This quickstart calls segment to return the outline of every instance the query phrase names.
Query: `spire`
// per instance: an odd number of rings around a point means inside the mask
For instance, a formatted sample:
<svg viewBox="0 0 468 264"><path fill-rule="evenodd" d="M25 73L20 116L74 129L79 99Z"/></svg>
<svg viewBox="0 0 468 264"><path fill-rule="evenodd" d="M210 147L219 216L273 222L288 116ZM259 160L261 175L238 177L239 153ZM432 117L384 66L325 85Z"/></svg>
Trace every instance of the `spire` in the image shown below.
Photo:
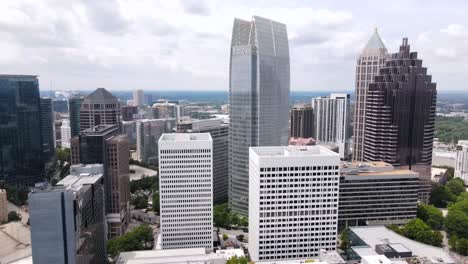
<svg viewBox="0 0 468 264"><path fill-rule="evenodd" d="M373 34L364 48L364 50L375 49L386 49L386 48L378 33L378 29L376 27Z"/></svg>

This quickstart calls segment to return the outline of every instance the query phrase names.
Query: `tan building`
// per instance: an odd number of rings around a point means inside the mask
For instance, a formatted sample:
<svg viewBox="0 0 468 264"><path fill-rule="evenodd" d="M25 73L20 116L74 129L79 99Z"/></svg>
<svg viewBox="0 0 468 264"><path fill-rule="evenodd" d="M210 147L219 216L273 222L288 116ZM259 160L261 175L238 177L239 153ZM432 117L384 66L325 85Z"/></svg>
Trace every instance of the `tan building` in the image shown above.
<svg viewBox="0 0 468 264"><path fill-rule="evenodd" d="M3 223L8 221L8 208L7 195L5 190L4 189L0 189L0 223Z"/></svg>

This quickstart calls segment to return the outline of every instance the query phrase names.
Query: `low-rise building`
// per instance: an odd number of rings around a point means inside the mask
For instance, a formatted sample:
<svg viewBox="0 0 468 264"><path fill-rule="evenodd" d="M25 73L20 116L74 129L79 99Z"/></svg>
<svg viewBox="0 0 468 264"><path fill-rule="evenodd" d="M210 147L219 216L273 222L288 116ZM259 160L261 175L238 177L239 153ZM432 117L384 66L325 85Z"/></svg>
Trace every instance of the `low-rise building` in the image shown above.
<svg viewBox="0 0 468 264"><path fill-rule="evenodd" d="M205 248L188 248L183 250L177 249L155 250L124 252L120 253L119 257L116 264L145 264L149 263L154 264L177 264L186 263L209 264L225 264L227 259L224 254L220 253L206 253Z"/></svg>

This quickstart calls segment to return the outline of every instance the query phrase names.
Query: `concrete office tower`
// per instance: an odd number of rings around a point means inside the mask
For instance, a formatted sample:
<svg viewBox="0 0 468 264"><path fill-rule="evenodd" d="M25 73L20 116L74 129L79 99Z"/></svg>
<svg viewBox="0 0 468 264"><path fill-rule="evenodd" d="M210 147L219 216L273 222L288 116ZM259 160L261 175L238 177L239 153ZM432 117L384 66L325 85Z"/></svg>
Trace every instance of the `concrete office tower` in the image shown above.
<svg viewBox="0 0 468 264"><path fill-rule="evenodd" d="M144 105L144 97L143 90L139 89L135 89L134 91L133 89L133 102L134 106L141 107Z"/></svg>
<svg viewBox="0 0 468 264"><path fill-rule="evenodd" d="M352 156L355 161L364 161L364 140L365 136L364 127L366 123L365 121L367 100L369 84L374 81L374 76L379 73L379 69L385 65L385 60L387 56L387 50L376 29L361 53L357 61L356 68L356 73L355 90L356 100L354 112L353 141L353 152Z"/></svg>
<svg viewBox="0 0 468 264"><path fill-rule="evenodd" d="M251 147L249 158L250 173L249 194L249 253L252 261L273 261L317 258L321 249L332 251L336 250L336 244L338 213L339 175L340 160L339 155L321 146L290 146L286 147Z"/></svg>
<svg viewBox="0 0 468 264"><path fill-rule="evenodd" d="M70 122L68 119L63 119L62 122L62 124L60 128L61 132L61 146L64 148L70 148L71 135L71 131Z"/></svg>
<svg viewBox="0 0 468 264"><path fill-rule="evenodd" d="M120 125L120 106L117 98L105 89L103 88L98 88L92 93L85 97L82 103L80 110L80 132L90 128L100 125Z"/></svg>
<svg viewBox="0 0 468 264"><path fill-rule="evenodd" d="M31 228L32 257L34 263L77 263L107 263L106 248L104 205L103 168L99 163L92 165L76 165L71 167L71 174L59 182L56 186L42 189L33 189L29 196L29 209Z"/></svg>
<svg viewBox="0 0 468 264"><path fill-rule="evenodd" d="M51 160L55 154L54 126L54 118L52 108L52 99L48 98L40 98L40 104L41 126L41 130L43 150L43 156L46 162Z"/></svg>
<svg viewBox="0 0 468 264"><path fill-rule="evenodd" d="M248 196L249 179L248 156L250 146L278 146L287 145L289 132L289 102L290 80L290 67L288 38L286 25L262 17L254 16L251 22L239 19L234 19L230 58L229 117L230 115L229 132L229 205L234 212L247 216L249 207Z"/></svg>
<svg viewBox="0 0 468 264"><path fill-rule="evenodd" d="M211 135L207 133L187 134L174 133L176 134L163 134L159 140L159 175L160 197L160 234L161 249L193 248L204 247L208 253L213 250L213 228L212 165L213 156Z"/></svg>
<svg viewBox="0 0 468 264"><path fill-rule="evenodd" d="M90 164L99 163L104 165L104 178L106 203L106 213L108 232L107 230L108 237L113 237L122 235L127 227L129 220L129 148L128 139L126 135L119 135L119 129L117 125L99 125L81 132L79 136L72 138L71 147L71 160L72 164L80 164L78 163Z"/></svg>
<svg viewBox="0 0 468 264"><path fill-rule="evenodd" d="M37 76L25 75L8 75L0 74L0 121L0 159L0 180L13 185L18 184L31 184L43 180L44 165L41 126L41 119L39 89L39 85Z"/></svg>
<svg viewBox="0 0 468 264"><path fill-rule="evenodd" d="M77 136L81 130L80 129L80 114L81 106L84 100L84 96L76 96L68 98L68 102L69 115L70 125L71 137Z"/></svg>
<svg viewBox="0 0 468 264"><path fill-rule="evenodd" d="M396 166L419 172L421 185L419 199L427 202L431 184L431 171L433 140L435 127L436 105L436 84L432 82L431 75L427 75L427 68L422 66L422 60L417 58L417 52L410 52L410 47L405 37L398 53L391 54L386 60L385 66L381 68L379 74L374 77L374 82L369 84L367 99L365 125L365 132L364 161L384 161Z"/></svg>
<svg viewBox="0 0 468 264"><path fill-rule="evenodd" d="M134 106L130 106L126 105L128 106L122 106L121 109L122 121L133 121L134 119L134 115L138 114L138 107Z"/></svg>
<svg viewBox="0 0 468 264"><path fill-rule="evenodd" d="M157 165L158 163L158 141L162 134L167 133L172 133L176 126L176 120L172 118L168 119L148 119L138 120L136 123L136 134L137 156L138 160L147 163Z"/></svg>
<svg viewBox="0 0 468 264"><path fill-rule="evenodd" d="M468 140L459 140L456 149L456 156L455 169L454 176L463 180L466 187L467 185L468 187Z"/></svg>
<svg viewBox="0 0 468 264"><path fill-rule="evenodd" d="M350 94L336 94L332 93L329 97L320 97L312 99L312 107L314 112L315 130L315 137L317 141L328 144L335 144L338 146L341 159L348 159L349 155L350 131L350 117L349 113L350 101Z"/></svg>
<svg viewBox="0 0 468 264"><path fill-rule="evenodd" d="M0 189L0 223L6 223L8 220L8 202L7 197L6 190L2 189Z"/></svg>
<svg viewBox="0 0 468 264"><path fill-rule="evenodd" d="M396 168L389 164L384 162L354 162L352 163L344 162L341 167L341 171L339 195L339 207L338 214L340 227L364 225L376 225L403 224L416 217L418 200L419 181L419 177L418 173L408 170L404 170Z"/></svg>
<svg viewBox="0 0 468 264"><path fill-rule="evenodd" d="M309 104L298 104L293 106L290 116L290 137L295 138L310 138L314 137L314 118L312 106Z"/></svg>
<svg viewBox="0 0 468 264"><path fill-rule="evenodd" d="M215 204L223 203L228 200L228 124L224 123L223 120L218 118L201 120L192 120L189 118L182 121L179 120L177 125L178 129L177 132L190 133L210 133L213 143L213 198Z"/></svg>
<svg viewBox="0 0 468 264"><path fill-rule="evenodd" d="M137 142L136 121L122 121L122 133L127 135L130 145L136 147Z"/></svg>
<svg viewBox="0 0 468 264"><path fill-rule="evenodd" d="M164 102L155 103L152 107L153 111L153 117L154 119L173 118L178 118L178 113L177 109L178 109L177 105L173 103L169 103L168 101L164 101Z"/></svg>

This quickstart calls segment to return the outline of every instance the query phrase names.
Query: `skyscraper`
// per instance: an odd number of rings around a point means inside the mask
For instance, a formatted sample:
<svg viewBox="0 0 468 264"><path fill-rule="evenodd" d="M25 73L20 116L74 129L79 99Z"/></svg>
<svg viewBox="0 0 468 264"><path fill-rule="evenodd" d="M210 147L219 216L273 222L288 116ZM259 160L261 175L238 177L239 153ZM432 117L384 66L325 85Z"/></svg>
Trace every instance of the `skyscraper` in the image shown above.
<svg viewBox="0 0 468 264"><path fill-rule="evenodd" d="M171 133L176 126L176 120L173 118L166 119L145 119L136 121L137 151L137 159L146 163L157 165L158 163L158 141L162 134L167 133Z"/></svg>
<svg viewBox="0 0 468 264"><path fill-rule="evenodd" d="M60 128L61 132L61 147L64 148L70 148L71 140L71 134L70 121L67 119L63 119L62 122L62 124Z"/></svg>
<svg viewBox="0 0 468 264"><path fill-rule="evenodd" d="M436 83L432 82L431 75L427 75L427 68L422 66L422 60L417 58L417 52L410 52L410 47L405 37L398 52L390 55L386 60L385 66L380 69L379 74L374 77L374 82L369 84L366 109L365 128L364 161L384 161L396 166L409 169L419 173L421 186L419 198L423 201L427 201L431 183L431 170L433 141L435 125L436 91Z"/></svg>
<svg viewBox="0 0 468 264"><path fill-rule="evenodd" d="M80 165L71 166L71 174L58 182L56 186L43 189L34 189L29 195L29 208L31 227L31 233L32 255L34 263L106 263L106 249L104 205L103 170L102 165L95 164L86 166Z"/></svg>
<svg viewBox="0 0 468 264"><path fill-rule="evenodd" d="M295 138L310 138L314 137L314 118L312 106L309 104L298 104L293 106L290 116L290 137Z"/></svg>
<svg viewBox="0 0 468 264"><path fill-rule="evenodd" d="M0 75L0 172L0 179L11 184L31 184L42 180L44 169L43 151L41 127L41 119L39 89L39 85L37 76L27 75Z"/></svg>
<svg viewBox="0 0 468 264"><path fill-rule="evenodd" d="M463 180L466 186L467 184L468 186L468 140L459 140L456 149L456 158L454 176Z"/></svg>
<svg viewBox="0 0 468 264"><path fill-rule="evenodd" d="M350 94L336 94L332 93L329 97L320 97L312 99L312 106L314 113L314 122L315 136L317 140L323 143L332 143L337 145L339 149L340 158L347 159L349 155L350 131L350 117L349 113L350 99Z"/></svg>
<svg viewBox="0 0 468 264"><path fill-rule="evenodd" d="M186 134L177 133L173 134L163 134L159 140L159 156L160 206L161 210L160 217L161 249L194 248L204 247L208 253L213 250L213 231L212 162L213 157L211 136L207 133L193 134Z"/></svg>
<svg viewBox="0 0 468 264"><path fill-rule="evenodd" d="M83 102L84 98L84 96L75 96L68 99L69 118L70 122L70 129L71 137L77 136L81 130L80 129L80 114L81 106Z"/></svg>
<svg viewBox="0 0 468 264"><path fill-rule="evenodd" d="M52 99L48 98L40 98L41 123L41 130L43 150L43 156L46 162L51 160L55 153L54 127L54 120L52 108Z"/></svg>
<svg viewBox="0 0 468 264"><path fill-rule="evenodd" d="M130 121L134 120L134 117L132 117L136 114L138 114L138 107L134 106L130 106L126 105L127 106L122 106L121 109L122 121Z"/></svg>
<svg viewBox="0 0 468 264"><path fill-rule="evenodd" d="M321 249L332 251L336 250L337 223L338 219L339 171L340 160L338 155L322 146L290 146L286 147L250 147L249 222L249 253L252 261L276 261L280 260L317 258Z"/></svg>
<svg viewBox="0 0 468 264"><path fill-rule="evenodd" d="M80 110L80 132L93 127L100 125L116 125L120 126L120 108L119 104L118 99L105 89L103 88L98 88L92 93L85 97L82 103Z"/></svg>
<svg viewBox="0 0 468 264"><path fill-rule="evenodd" d="M135 89L134 91L133 89L133 100L134 106L141 107L144 105L144 97L143 90L139 89Z"/></svg>
<svg viewBox="0 0 468 264"><path fill-rule="evenodd" d="M230 117L229 130L229 203L233 211L248 216L248 192L249 182L248 155L250 146L276 146L287 145L289 132L289 116L290 68L288 38L286 25L254 15L252 22L239 19L234 19L231 47L230 64L229 113Z"/></svg>
<svg viewBox="0 0 468 264"><path fill-rule="evenodd" d="M361 53L357 61L356 68L356 73L355 90L356 100L354 112L353 135L353 160L358 161L364 161L364 148L365 128L366 109L369 84L374 81L374 76L378 74L381 67L384 66L387 54L387 50L376 29Z"/></svg>

